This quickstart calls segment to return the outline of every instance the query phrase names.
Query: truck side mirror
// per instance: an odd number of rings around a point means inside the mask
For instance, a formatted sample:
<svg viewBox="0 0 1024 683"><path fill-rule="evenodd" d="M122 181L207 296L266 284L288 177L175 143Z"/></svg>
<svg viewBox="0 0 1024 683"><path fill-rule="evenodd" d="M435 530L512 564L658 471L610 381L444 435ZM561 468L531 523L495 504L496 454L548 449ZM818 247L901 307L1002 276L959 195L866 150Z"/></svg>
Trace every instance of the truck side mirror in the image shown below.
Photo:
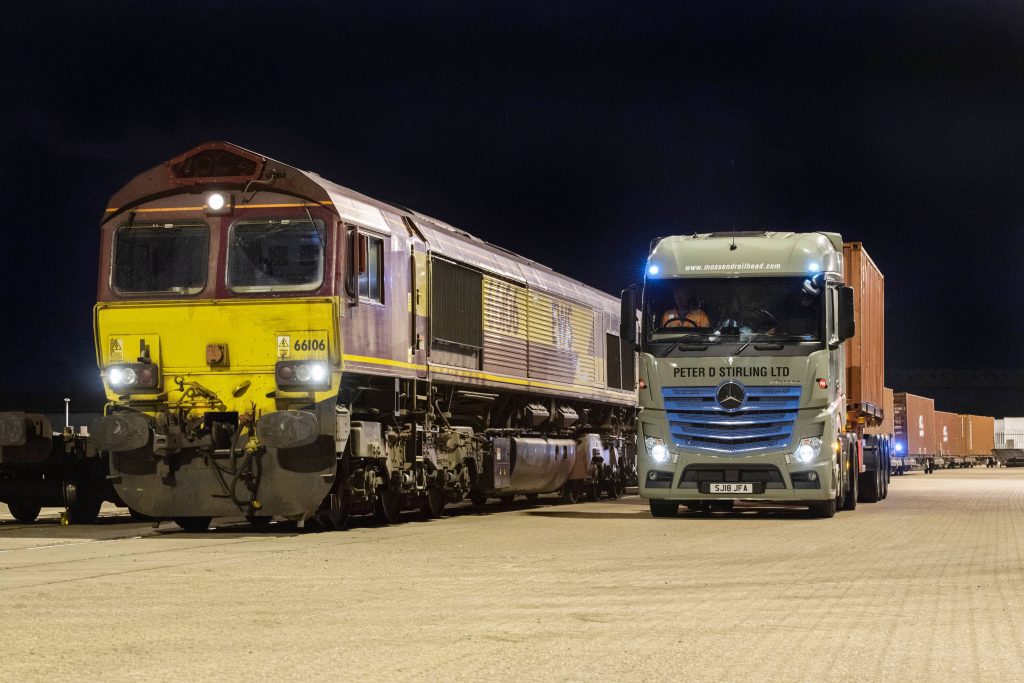
<svg viewBox="0 0 1024 683"><path fill-rule="evenodd" d="M839 289L839 327L838 334L840 342L844 341L854 336L856 332L854 298L854 290L852 287L844 286Z"/></svg>
<svg viewBox="0 0 1024 683"><path fill-rule="evenodd" d="M632 344L636 344L636 293L632 286L622 291L621 296L620 325L620 338L625 342Z"/></svg>

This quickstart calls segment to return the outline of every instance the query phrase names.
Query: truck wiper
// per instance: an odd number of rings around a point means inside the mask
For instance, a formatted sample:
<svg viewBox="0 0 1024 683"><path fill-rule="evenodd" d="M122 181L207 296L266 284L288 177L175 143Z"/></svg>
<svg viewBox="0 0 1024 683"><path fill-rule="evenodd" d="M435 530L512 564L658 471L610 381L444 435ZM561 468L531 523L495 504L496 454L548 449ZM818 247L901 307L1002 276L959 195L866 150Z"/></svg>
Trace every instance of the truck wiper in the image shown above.
<svg viewBox="0 0 1024 683"><path fill-rule="evenodd" d="M667 357L681 345L689 346L689 350L706 350L711 342L704 336L696 334L687 334L672 343L662 355L662 357Z"/></svg>
<svg viewBox="0 0 1024 683"><path fill-rule="evenodd" d="M753 336L746 341L735 351L733 355L738 355L744 351L750 344L756 341L771 341L771 337L775 336L768 333L762 333ZM764 337L768 337L768 339L761 339Z"/></svg>
<svg viewBox="0 0 1024 683"><path fill-rule="evenodd" d="M767 341L780 344L789 341L810 341L799 335L788 335L768 333L761 333L753 336L745 342L735 351L733 355L738 355L752 343Z"/></svg>

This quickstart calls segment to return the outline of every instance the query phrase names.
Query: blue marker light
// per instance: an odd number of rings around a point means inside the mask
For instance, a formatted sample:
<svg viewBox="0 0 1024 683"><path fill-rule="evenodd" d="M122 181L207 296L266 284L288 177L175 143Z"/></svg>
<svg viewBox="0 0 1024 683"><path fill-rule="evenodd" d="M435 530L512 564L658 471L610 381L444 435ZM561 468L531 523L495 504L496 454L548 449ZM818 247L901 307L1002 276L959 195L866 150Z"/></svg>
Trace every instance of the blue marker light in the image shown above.
<svg viewBox="0 0 1024 683"><path fill-rule="evenodd" d="M903 451L903 446L900 442L895 445L895 449L898 453Z"/></svg>
<svg viewBox="0 0 1024 683"><path fill-rule="evenodd" d="M660 271L659 265L653 264L648 267L648 274L651 275L658 275Z"/></svg>

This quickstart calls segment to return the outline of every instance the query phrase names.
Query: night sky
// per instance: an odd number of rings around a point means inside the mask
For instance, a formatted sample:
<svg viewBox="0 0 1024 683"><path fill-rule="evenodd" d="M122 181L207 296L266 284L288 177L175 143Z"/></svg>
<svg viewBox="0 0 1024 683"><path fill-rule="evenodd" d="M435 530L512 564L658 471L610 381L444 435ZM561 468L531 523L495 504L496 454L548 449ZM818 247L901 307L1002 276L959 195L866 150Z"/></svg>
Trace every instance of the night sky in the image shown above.
<svg viewBox="0 0 1024 683"><path fill-rule="evenodd" d="M133 176L206 140L228 140L382 199L414 207L613 294L640 278L650 239L661 235L730 229L829 230L863 242L886 276L888 385L936 397L938 409L998 415L1024 413L1024 311L1021 288L1024 229L1024 3L1013 2L569 2L223 2L59 3L3 2L0 143L4 210L2 281L7 319L0 340L0 399L5 407L61 408L64 394L81 404L103 403L92 343L91 308L95 297L99 218L108 198ZM930 370L965 370L942 386L929 386Z"/></svg>

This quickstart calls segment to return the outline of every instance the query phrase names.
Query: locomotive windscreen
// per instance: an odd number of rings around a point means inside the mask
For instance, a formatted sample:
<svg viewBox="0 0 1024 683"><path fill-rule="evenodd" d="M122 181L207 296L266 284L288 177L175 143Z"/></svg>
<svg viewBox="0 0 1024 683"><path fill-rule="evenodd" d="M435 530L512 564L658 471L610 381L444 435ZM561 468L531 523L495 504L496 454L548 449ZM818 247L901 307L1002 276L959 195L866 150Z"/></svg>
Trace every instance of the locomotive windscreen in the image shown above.
<svg viewBox="0 0 1024 683"><path fill-rule="evenodd" d="M204 223L177 224L172 223L124 226L117 229L114 240L112 287L120 293L168 293L195 294L201 291L206 284L209 241L209 229Z"/></svg>
<svg viewBox="0 0 1024 683"><path fill-rule="evenodd" d="M228 284L233 290L243 292L268 291L306 291L318 288L323 281L324 263L323 223L317 220L315 226L307 220L261 220L239 222L232 226L227 260Z"/></svg>

